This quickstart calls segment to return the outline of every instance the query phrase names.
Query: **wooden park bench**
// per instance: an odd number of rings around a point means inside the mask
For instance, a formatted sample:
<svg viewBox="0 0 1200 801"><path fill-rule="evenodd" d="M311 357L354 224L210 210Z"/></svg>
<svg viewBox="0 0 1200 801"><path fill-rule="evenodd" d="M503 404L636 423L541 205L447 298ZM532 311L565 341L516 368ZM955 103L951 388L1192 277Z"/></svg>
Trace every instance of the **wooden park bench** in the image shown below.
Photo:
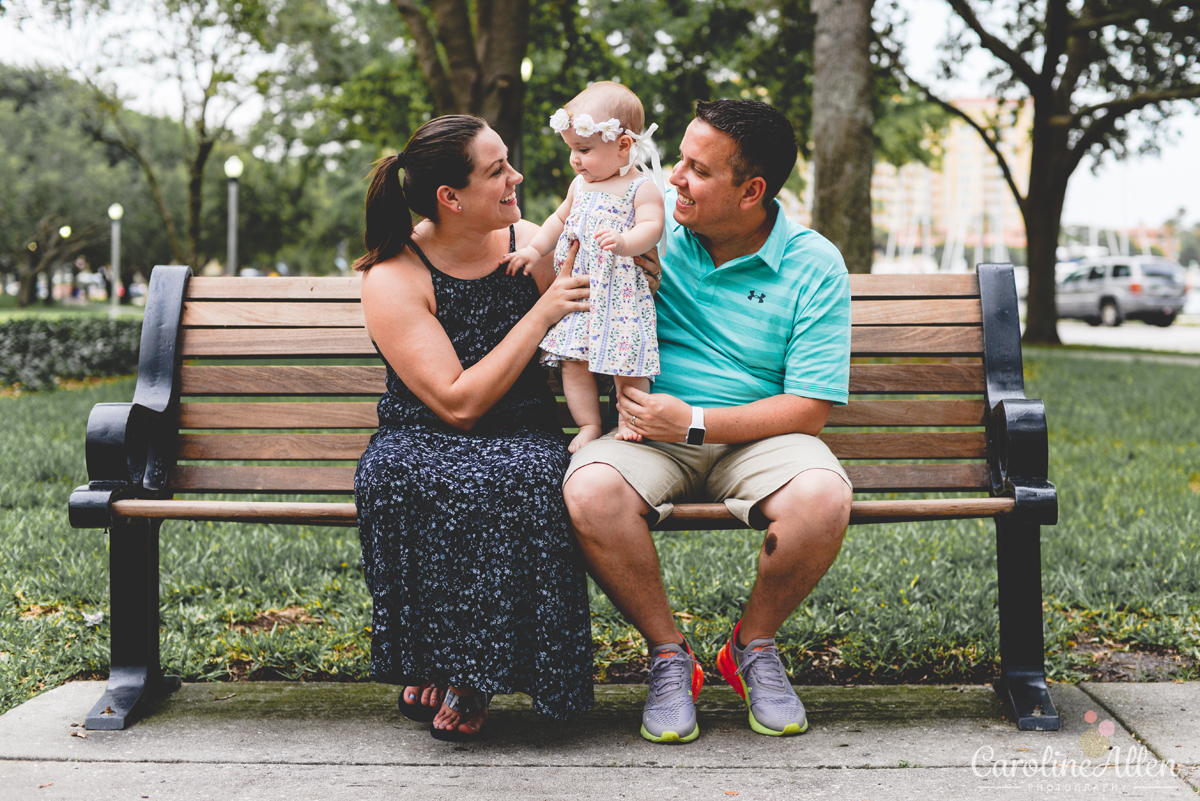
<svg viewBox="0 0 1200 801"><path fill-rule="evenodd" d="M384 369L364 329L357 278L193 278L188 267L159 266L148 288L137 382L132 403L97 404L89 417L86 450L89 483L70 496L70 520L76 528L109 528L111 579L111 674L107 690L85 721L89 729L119 729L130 723L139 699L171 691L180 681L163 675L159 661L159 527L165 519L356 526L352 495L355 464L377 424L376 403L384 388ZM1048 479L1047 431L1043 403L1025 399L1017 301L1011 265L982 265L976 274L851 275L853 333L849 405L835 407L822 437L845 465L856 491L851 524L994 517L996 526L1001 670L995 689L1014 711L1020 729L1057 730L1059 721L1045 684L1039 528L1057 521L1057 496ZM669 530L743 528L722 504L683 504L657 528ZM349 496L349 502L236 500L262 494ZM197 499L215 494L232 500Z"/></svg>

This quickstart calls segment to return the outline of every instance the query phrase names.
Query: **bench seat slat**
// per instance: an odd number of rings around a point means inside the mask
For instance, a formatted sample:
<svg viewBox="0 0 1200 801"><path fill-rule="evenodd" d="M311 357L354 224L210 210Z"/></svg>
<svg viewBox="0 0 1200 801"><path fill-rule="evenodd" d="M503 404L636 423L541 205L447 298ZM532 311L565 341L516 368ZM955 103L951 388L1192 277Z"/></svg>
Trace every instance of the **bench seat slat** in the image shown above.
<svg viewBox="0 0 1200 801"><path fill-rule="evenodd" d="M355 503L243 502L184 500L118 500L113 503L113 510L118 516L157 519L174 519L343 526L357 526ZM851 504L850 523L878 523L986 517L1010 513L1015 504L1012 498L982 498L880 501L856 501ZM733 517L723 504L696 504L677 507L673 514L656 526L657 530L680 530L714 528L743 528L741 521Z"/></svg>
<svg viewBox="0 0 1200 801"><path fill-rule="evenodd" d="M826 427L873 426L899 427L904 426L981 426L985 425L987 407L985 401L965 400L880 401L866 400L852 400L849 404L832 408Z"/></svg>
<svg viewBox="0 0 1200 801"><path fill-rule="evenodd" d="M203 326L234 326L248 328L275 327L317 327L364 328L365 322L360 302L303 303L299 302L262 303L239 301L209 302L205 301L186 301L180 324L186 327Z"/></svg>
<svg viewBox="0 0 1200 801"><path fill-rule="evenodd" d="M376 428L378 423L376 402L354 402L240 403L185 403L180 405L179 424L181 429L267 429ZM891 427L914 426L983 426L987 407L983 401L965 400L930 401L898 401L857 401L833 408L825 428L882 426ZM566 405L560 401L560 413Z"/></svg>
<svg viewBox="0 0 1200 801"><path fill-rule="evenodd" d="M922 298L901 300L885 299L851 300L851 315L852 325L949 325L982 325L982 307L979 299L939 299L931 300Z"/></svg>
<svg viewBox="0 0 1200 801"><path fill-rule="evenodd" d="M854 326L851 330L851 356L901 356L912 355L977 356L983 353L982 327L978 326L923 326Z"/></svg>
<svg viewBox="0 0 1200 801"><path fill-rule="evenodd" d="M365 428L374 429L378 427L377 403L369 401L354 402L240 403L236 402L184 403L180 405L178 421L181 429L276 429Z"/></svg>
<svg viewBox="0 0 1200 801"><path fill-rule="evenodd" d="M188 283L187 295L189 299L311 299L327 300L334 299L359 300L361 280L358 276L338 277L285 277L255 278L194 276ZM950 298L957 297L979 297L979 283L975 273L915 275L867 275L851 274L848 279L853 298L925 296Z"/></svg>
<svg viewBox="0 0 1200 801"><path fill-rule="evenodd" d="M274 365L266 366L244 365L184 365L181 369L180 386L182 395L361 395L381 395L385 390L383 365ZM850 368L850 392L876 394L981 394L985 388L983 367L980 363L958 364L933 363L929 364L852 364Z"/></svg>
<svg viewBox="0 0 1200 801"><path fill-rule="evenodd" d="M302 356L379 358L364 327L354 328L323 328L282 330L270 332L257 329L224 328L218 329L193 328L183 330L181 338L181 350L184 358L211 357Z"/></svg>
<svg viewBox="0 0 1200 801"><path fill-rule="evenodd" d="M177 465L172 474L170 488L177 492L226 493L349 493L353 491L354 466L311 466ZM987 464L953 464L928 464L846 465L845 469L857 491L886 492L929 491L971 491L984 490L990 485Z"/></svg>
<svg viewBox="0 0 1200 801"><path fill-rule="evenodd" d="M185 358L204 357L255 357L259 356L314 357L348 356L377 357L374 347L360 322L358 327L297 328L272 330L252 328L192 328L183 330L182 353ZM974 356L982 354L982 329L978 326L939 326L855 325L851 332L852 356L886 356L941 355ZM320 320L324 324L336 325L332 320Z"/></svg>
<svg viewBox="0 0 1200 801"><path fill-rule="evenodd" d="M899 298L912 296L945 298L958 297L971 297L978 298L980 294L978 276L973 273L957 274L916 275L910 274L885 275L849 274L849 282L852 298L881 297Z"/></svg>
<svg viewBox="0 0 1200 801"><path fill-rule="evenodd" d="M257 278L193 276L188 282L186 295L188 299L232 299L242 301L249 299L272 300L314 300L318 301L341 300L359 300L361 295L361 280L359 276L311 277L283 277Z"/></svg>
<svg viewBox="0 0 1200 801"><path fill-rule="evenodd" d="M369 445L370 434L275 434L182 434L178 441L178 458L188 460L357 460ZM824 433L819 436L839 459L982 459L986 457L986 435L982 432L912 432L908 433Z"/></svg>

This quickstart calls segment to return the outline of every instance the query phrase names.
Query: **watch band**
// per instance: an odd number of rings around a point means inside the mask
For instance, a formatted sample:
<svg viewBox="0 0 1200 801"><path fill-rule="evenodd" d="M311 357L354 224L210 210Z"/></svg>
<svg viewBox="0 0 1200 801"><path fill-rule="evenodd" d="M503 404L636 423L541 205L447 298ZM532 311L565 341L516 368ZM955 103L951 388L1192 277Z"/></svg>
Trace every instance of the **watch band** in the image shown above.
<svg viewBox="0 0 1200 801"><path fill-rule="evenodd" d="M690 445L700 445L704 443L706 431L704 420L704 409L698 406L692 406L692 419L687 436L686 443Z"/></svg>

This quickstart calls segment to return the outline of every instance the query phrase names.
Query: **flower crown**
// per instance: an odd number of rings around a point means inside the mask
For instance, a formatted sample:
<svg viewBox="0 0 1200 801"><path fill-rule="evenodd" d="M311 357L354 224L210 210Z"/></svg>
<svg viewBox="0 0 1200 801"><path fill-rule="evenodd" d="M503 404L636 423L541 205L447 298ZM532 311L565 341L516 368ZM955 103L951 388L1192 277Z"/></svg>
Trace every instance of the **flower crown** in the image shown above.
<svg viewBox="0 0 1200 801"><path fill-rule="evenodd" d="M602 140L608 142L615 141L621 133L632 133L621 127L620 121L616 118L611 118L606 121L597 123L589 114L571 114L564 109L560 108L551 116L549 123L552 129L559 133L573 126L577 136L588 137L600 132Z"/></svg>

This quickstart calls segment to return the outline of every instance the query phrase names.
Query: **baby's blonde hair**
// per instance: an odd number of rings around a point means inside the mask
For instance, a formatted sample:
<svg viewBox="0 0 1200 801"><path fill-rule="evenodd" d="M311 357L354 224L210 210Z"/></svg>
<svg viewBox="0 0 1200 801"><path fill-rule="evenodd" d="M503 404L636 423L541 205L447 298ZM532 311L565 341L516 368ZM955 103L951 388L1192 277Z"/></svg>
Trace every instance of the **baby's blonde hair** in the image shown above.
<svg viewBox="0 0 1200 801"><path fill-rule="evenodd" d="M641 101L631 90L619 83L608 81L600 81L592 84L576 96L563 107L570 114L587 113L598 123L614 117L620 121L621 126L631 133L640 134L644 127L645 115Z"/></svg>

